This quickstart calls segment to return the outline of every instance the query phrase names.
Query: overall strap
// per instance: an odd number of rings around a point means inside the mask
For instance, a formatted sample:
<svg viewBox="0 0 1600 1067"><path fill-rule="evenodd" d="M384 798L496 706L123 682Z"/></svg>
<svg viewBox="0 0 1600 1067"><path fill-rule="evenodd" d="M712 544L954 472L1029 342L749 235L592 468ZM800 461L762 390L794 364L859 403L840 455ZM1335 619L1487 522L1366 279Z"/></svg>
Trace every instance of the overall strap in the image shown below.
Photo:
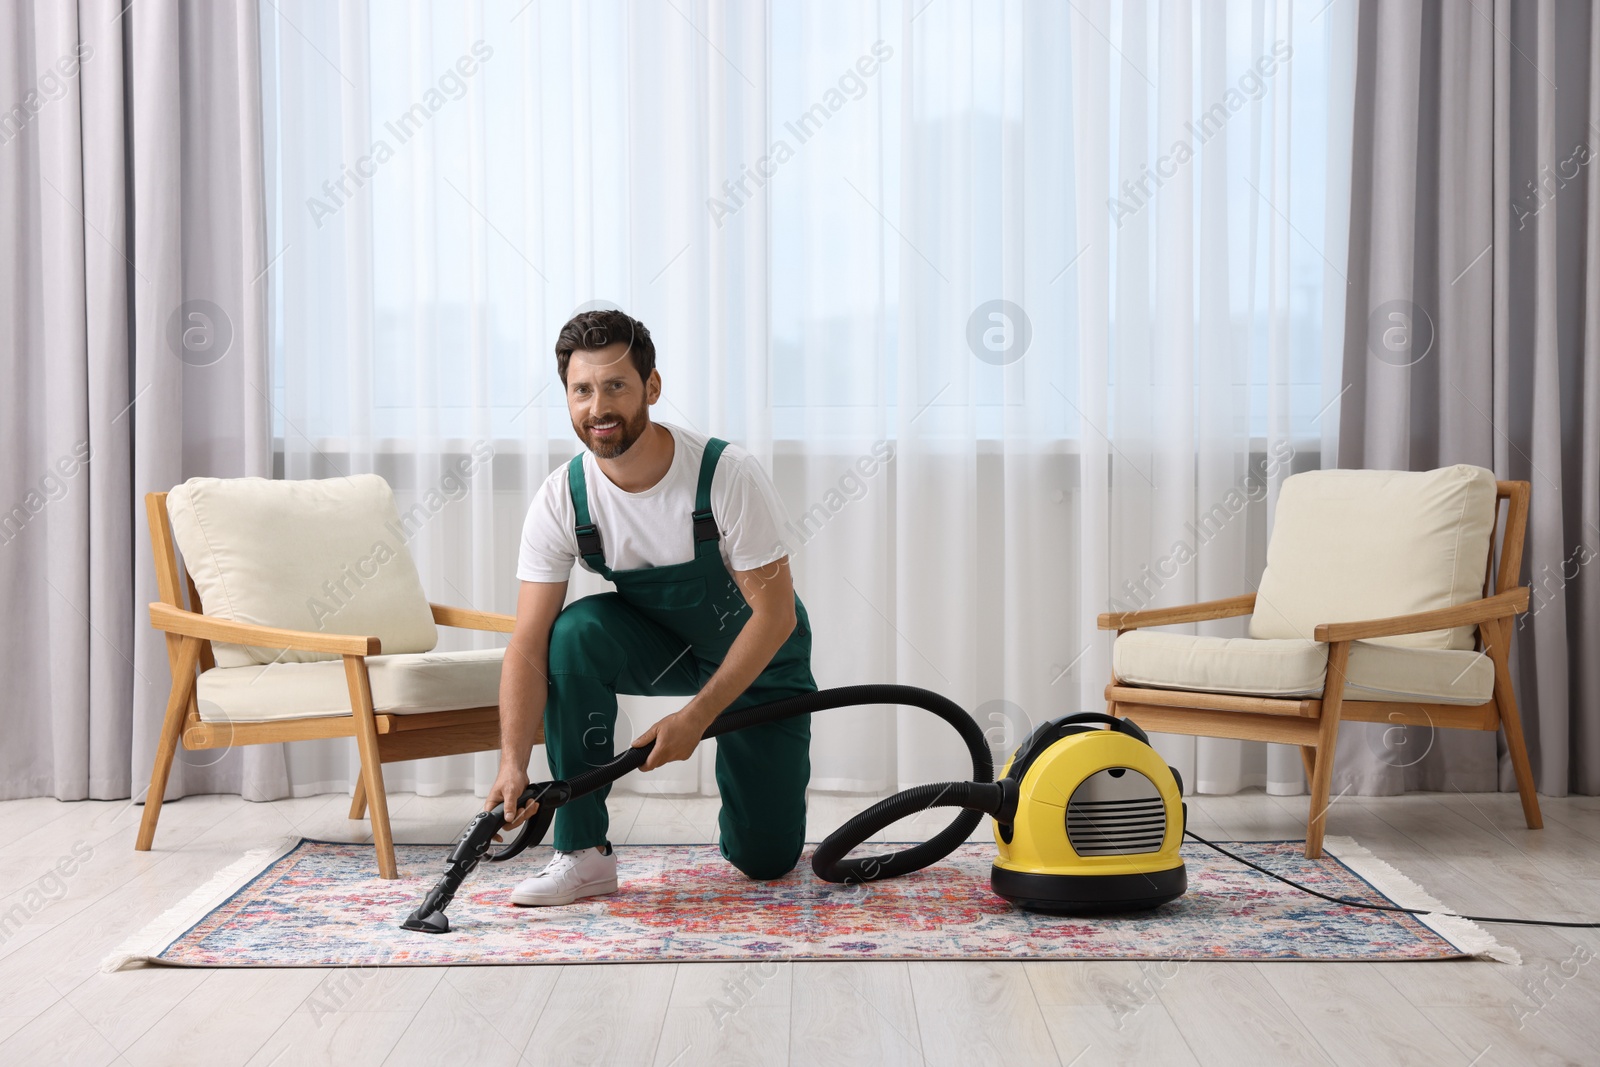
<svg viewBox="0 0 1600 1067"><path fill-rule="evenodd" d="M701 464L694 511L692 515L697 556L716 552L715 545L720 539L720 532L714 519L711 504L711 488L717 464L728 442L720 439L711 438L707 441Z"/></svg>
<svg viewBox="0 0 1600 1067"><path fill-rule="evenodd" d="M610 579L610 573L605 563L602 538L596 525L591 521L588 504L582 451L568 463L568 483L575 514L575 531L579 553L593 570Z"/></svg>

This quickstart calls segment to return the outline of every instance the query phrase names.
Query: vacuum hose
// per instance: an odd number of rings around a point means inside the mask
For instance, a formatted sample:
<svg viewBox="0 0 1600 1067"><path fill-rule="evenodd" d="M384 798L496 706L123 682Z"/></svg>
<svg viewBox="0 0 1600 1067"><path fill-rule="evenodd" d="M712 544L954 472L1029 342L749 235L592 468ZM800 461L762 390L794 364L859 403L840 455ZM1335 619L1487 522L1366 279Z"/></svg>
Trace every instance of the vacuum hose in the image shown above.
<svg viewBox="0 0 1600 1067"><path fill-rule="evenodd" d="M981 728L959 705L935 692L904 685L859 685L807 693L721 715L704 734L709 738L754 726L830 709L877 704L917 706L946 720L960 735L972 759L973 780L917 786L892 796L847 821L825 839L813 854L813 870L821 879L836 883L869 881L912 873L939 861L964 842L986 813L1009 823L1016 801L1013 783L995 783L992 758ZM451 929L445 911L461 884L482 859L502 863L545 838L557 808L613 782L645 763L653 744L628 749L609 762L564 780L531 784L519 799L519 809L536 800L540 807L508 846L491 854L490 845L505 825L503 804L477 814L457 841L442 879L402 925L402 929L443 934ZM847 854L877 832L900 819L935 806L964 808L945 829L927 841L897 852L846 859Z"/></svg>

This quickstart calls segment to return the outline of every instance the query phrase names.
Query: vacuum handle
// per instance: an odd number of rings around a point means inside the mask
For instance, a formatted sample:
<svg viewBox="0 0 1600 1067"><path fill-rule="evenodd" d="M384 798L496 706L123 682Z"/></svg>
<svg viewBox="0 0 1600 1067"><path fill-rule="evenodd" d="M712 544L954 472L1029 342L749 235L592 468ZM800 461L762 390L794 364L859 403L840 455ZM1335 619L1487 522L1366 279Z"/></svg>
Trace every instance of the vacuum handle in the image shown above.
<svg viewBox="0 0 1600 1067"><path fill-rule="evenodd" d="M487 850L495 835L501 831L505 823L502 805L497 805L492 810L479 812L468 825L458 840L448 860L451 864L477 860Z"/></svg>
<svg viewBox="0 0 1600 1067"><path fill-rule="evenodd" d="M1147 744L1149 743L1148 735L1135 723L1130 720L1099 712L1084 712L1071 715L1059 721L1063 724L1100 723L1108 725L1114 729Z"/></svg>
<svg viewBox="0 0 1600 1067"><path fill-rule="evenodd" d="M512 841L499 851L488 851L484 858L491 862L502 862L518 855L529 847L542 842L553 821L556 809L569 801L573 795L569 783L562 781L531 783L518 799L518 811L537 801L539 805L538 810L526 820ZM489 812L480 813L479 819L484 815L499 815L496 834L504 827L503 805L498 805Z"/></svg>

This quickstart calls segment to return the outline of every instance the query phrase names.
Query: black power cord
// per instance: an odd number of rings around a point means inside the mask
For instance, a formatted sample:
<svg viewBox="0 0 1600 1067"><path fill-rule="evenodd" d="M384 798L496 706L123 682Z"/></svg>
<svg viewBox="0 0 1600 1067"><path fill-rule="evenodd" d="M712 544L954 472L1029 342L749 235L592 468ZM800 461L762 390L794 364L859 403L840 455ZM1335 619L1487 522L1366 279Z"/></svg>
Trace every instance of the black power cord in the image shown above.
<svg viewBox="0 0 1600 1067"><path fill-rule="evenodd" d="M1579 922L1465 915L1429 909L1408 908L1346 899L1323 893L1259 865L1185 829L1185 835L1235 861L1305 893L1339 905L1364 909L1416 915L1434 915L1490 924L1505 924L1582 929L1600 929L1600 922Z"/></svg>

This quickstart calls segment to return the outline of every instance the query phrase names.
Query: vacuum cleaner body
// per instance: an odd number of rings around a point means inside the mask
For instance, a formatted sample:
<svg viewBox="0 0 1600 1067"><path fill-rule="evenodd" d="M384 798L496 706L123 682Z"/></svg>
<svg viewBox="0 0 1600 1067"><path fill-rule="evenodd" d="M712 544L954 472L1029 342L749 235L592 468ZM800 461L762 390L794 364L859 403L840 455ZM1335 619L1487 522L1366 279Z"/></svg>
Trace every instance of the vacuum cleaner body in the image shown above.
<svg viewBox="0 0 1600 1067"><path fill-rule="evenodd" d="M1143 732L1132 722L1096 714L1068 716L1040 726L1015 752L1000 776L1017 784L1014 815L1010 823L996 817L995 838L999 854L991 869L991 886L999 896L1030 910L1070 914L1130 911L1157 907L1181 896L1187 889L1186 871L1180 852L1187 815L1179 779L1149 744Z"/></svg>

